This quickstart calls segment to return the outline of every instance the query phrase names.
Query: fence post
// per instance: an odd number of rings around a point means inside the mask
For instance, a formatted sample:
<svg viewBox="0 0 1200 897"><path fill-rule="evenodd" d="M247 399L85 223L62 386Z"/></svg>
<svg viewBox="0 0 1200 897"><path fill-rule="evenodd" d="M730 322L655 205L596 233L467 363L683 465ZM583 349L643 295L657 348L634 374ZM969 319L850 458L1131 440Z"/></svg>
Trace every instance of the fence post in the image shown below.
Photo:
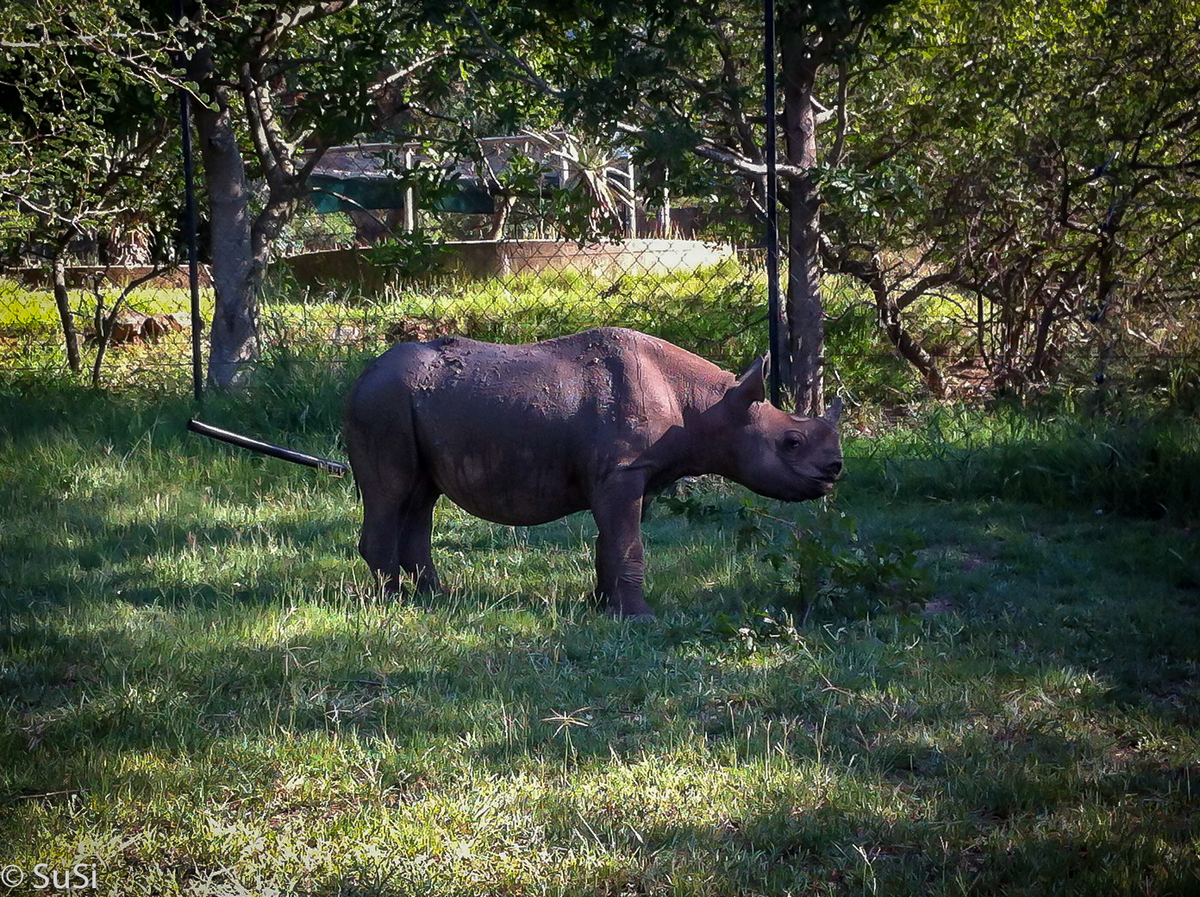
<svg viewBox="0 0 1200 897"><path fill-rule="evenodd" d="M405 233L410 234L414 232L416 224L415 195L415 191L410 181L405 189L404 200L404 227ZM412 168L414 157L411 148L405 148L404 155L404 170L407 177Z"/></svg>
<svg viewBox="0 0 1200 897"><path fill-rule="evenodd" d="M178 90L181 134L181 149L184 179L184 223L188 246L188 274L190 295L193 393L196 401L203 400L203 381L201 335L202 324L199 300L197 231L195 217L194 178L190 124L190 100L186 89L181 86ZM174 7L175 21L178 26L183 19L182 0L175 0ZM180 58L181 67L185 61Z"/></svg>
<svg viewBox="0 0 1200 897"><path fill-rule="evenodd" d="M669 180L670 170L667 166L664 170L661 204L659 212L659 224L662 238L669 239L672 237L671 228L671 206Z"/></svg>
<svg viewBox="0 0 1200 897"><path fill-rule="evenodd" d="M773 0L763 0L764 20L763 52L764 68L765 146L766 167L764 209L766 228L765 236L767 261L769 364L769 387L771 403L779 408L781 399L781 343L782 333L780 313L776 162L775 36Z"/></svg>
<svg viewBox="0 0 1200 897"><path fill-rule="evenodd" d="M628 163L629 197L627 205L628 217L626 232L628 239L636 239L637 235L637 224L636 217L637 213L635 179L635 165L631 154Z"/></svg>

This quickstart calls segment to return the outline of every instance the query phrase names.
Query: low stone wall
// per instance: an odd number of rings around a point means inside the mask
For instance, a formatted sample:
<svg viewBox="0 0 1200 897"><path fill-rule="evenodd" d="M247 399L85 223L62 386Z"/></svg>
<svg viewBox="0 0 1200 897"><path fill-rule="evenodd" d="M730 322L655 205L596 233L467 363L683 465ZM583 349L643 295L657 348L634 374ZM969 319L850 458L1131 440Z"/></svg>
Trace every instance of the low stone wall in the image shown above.
<svg viewBox="0 0 1200 897"><path fill-rule="evenodd" d="M474 278L504 277L553 271L579 271L607 277L649 274L662 275L712 266L735 255L730 245L693 240L635 239L619 242L579 245L573 242L545 240L495 241L463 241L446 244L449 251L441 266L442 273L463 275ZM371 249L340 249L300 254L282 260L302 284L313 286L325 283L356 283L367 289L380 289L390 276L389 268L371 262Z"/></svg>
<svg viewBox="0 0 1200 897"><path fill-rule="evenodd" d="M710 266L733 256L733 250L728 245L691 240L649 239L633 239L620 242L578 245L572 242L541 240L513 241L472 241L453 244L455 259L450 263L470 275L481 277L504 276L565 270L580 271L606 275L627 274L667 274Z"/></svg>

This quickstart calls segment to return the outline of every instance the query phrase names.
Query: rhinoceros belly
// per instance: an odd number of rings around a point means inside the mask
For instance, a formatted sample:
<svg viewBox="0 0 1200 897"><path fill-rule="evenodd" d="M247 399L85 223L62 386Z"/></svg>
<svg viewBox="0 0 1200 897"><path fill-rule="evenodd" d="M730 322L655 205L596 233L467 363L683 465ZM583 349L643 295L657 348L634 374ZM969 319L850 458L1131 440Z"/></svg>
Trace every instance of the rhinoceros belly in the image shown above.
<svg viewBox="0 0 1200 897"><path fill-rule="evenodd" d="M547 522L589 507L591 484L601 458L610 455L614 434L619 431L611 371L599 362L584 365L573 359L565 360L541 347L501 347L455 340L442 346L437 359L413 385L411 397L417 439L424 463L441 492L469 513L495 522L512 525L532 525Z"/></svg>
<svg viewBox="0 0 1200 897"><path fill-rule="evenodd" d="M447 454L434 461L434 479L439 489L457 505L471 514L493 522L509 525L534 525L555 520L588 507L588 491L567 464L546 462L555 460L520 451L505 451L504 447L492 445L459 454Z"/></svg>

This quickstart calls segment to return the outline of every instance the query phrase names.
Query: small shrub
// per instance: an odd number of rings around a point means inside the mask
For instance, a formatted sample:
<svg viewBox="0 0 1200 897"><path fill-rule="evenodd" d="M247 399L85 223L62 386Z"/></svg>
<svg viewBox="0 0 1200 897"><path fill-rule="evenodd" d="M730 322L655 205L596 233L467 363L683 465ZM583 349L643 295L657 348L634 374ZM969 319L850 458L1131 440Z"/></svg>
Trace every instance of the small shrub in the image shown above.
<svg viewBox="0 0 1200 897"><path fill-rule="evenodd" d="M914 368L901 358L884 336L877 323L874 307L851 284L836 283L828 290L825 328L827 368L832 374L829 388L837 387L857 403L890 406L907 403L922 389L920 379Z"/></svg>
<svg viewBox="0 0 1200 897"><path fill-rule="evenodd" d="M740 510L739 542L758 547L758 558L767 570L767 580L784 602L806 619L815 610L843 617L862 618L877 612L910 612L922 609L932 590L929 575L920 565L917 551L923 547L918 536L910 530L892 535L888 544L863 540L854 517L825 503L800 511L795 521L774 516L761 506L748 500Z"/></svg>
<svg viewBox="0 0 1200 897"><path fill-rule="evenodd" d="M800 615L801 626L814 611L838 617L863 618L877 612L910 612L922 609L933 588L928 574L920 564L918 552L923 546L918 536L910 531L890 535L888 544L864 540L853 517L825 502L799 509L796 520L780 517L756 499L747 497L734 509L688 492L662 499L665 508L690 520L709 521L734 529L738 544L754 552L766 585L784 611ZM775 621L775 613L770 608L756 614Z"/></svg>

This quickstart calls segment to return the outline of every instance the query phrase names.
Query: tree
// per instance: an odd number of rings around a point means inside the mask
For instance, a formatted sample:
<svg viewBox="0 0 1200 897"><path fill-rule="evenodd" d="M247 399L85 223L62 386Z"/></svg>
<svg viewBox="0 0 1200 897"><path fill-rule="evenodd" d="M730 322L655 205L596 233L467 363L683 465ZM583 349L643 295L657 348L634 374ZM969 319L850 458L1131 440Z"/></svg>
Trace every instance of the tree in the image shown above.
<svg viewBox="0 0 1200 897"><path fill-rule="evenodd" d="M787 308L793 382L799 408L816 415L823 407L823 308L820 291L821 198L817 128L825 108L815 95L821 70L836 63L841 75L838 94L842 97L847 62L855 47L850 36L857 35L858 42L888 4L880 2L841 2L784 4L779 16L780 70L783 87L783 120L786 149L788 191L786 201L789 211ZM838 121L843 135L846 122L843 96L833 114L823 117Z"/></svg>
<svg viewBox="0 0 1200 897"><path fill-rule="evenodd" d="M1098 380L1126 326L1116 326L1124 312L1154 302L1168 308L1193 291L1198 247L1190 235L1200 218L1200 129L1193 111L1200 89L1200 43L1195 5L1170 3L1091 5L1025 2L1000 6L929 0L902 8L863 50L870 58L849 92L849 106L870 112L870 120L850 131L829 178L830 263L870 284L887 327L909 350L901 349L936 388L942 373L903 321L920 299L948 289L975 333L976 352L999 388L1020 390L1051 376L1066 353L1091 342Z"/></svg>
<svg viewBox="0 0 1200 897"><path fill-rule="evenodd" d="M208 102L196 105L194 117L201 151L212 232L212 275L215 298L208 373L208 384L222 388L236 383L259 353L258 292L273 243L306 194L308 178L328 147L382 127L383 100L447 60L446 39L412 18L412 8L397 0L326 0L304 3L210 1L186 6L192 51L187 64L188 75L198 83Z"/></svg>
<svg viewBox="0 0 1200 897"><path fill-rule="evenodd" d="M567 123L577 121L593 133L616 128L641 146L640 160L670 168L673 178L687 171L688 157L735 172L746 180L749 203L764 213L762 191L766 168L761 141L761 5L747 2L647 3L607 0L592 3L493 5L486 10L469 10L465 22L475 33L474 55L507 62L514 80L556 100ZM822 360L823 333L819 251L821 194L818 127L838 117L818 96L830 84L829 69L842 66L892 0L779 0L776 25L783 155L778 165L787 217L786 376L799 410L819 414L823 403Z"/></svg>
<svg viewBox="0 0 1200 897"><path fill-rule="evenodd" d="M171 73L172 33L157 28L135 7L117 3L74 0L25 0L0 8L0 128L7 136L0 148L0 199L16 214L5 219L20 231L26 243L46 253L51 264L53 291L63 333L68 364L75 374L82 370L77 331L69 301L66 274L70 242L97 231L111 231L134 222L162 231L173 214L169 201L177 157L169 153L170 125L163 107L178 83ZM93 382L98 382L107 337L133 284L127 284L105 315L101 294L97 291L96 330L100 348L93 367Z"/></svg>

